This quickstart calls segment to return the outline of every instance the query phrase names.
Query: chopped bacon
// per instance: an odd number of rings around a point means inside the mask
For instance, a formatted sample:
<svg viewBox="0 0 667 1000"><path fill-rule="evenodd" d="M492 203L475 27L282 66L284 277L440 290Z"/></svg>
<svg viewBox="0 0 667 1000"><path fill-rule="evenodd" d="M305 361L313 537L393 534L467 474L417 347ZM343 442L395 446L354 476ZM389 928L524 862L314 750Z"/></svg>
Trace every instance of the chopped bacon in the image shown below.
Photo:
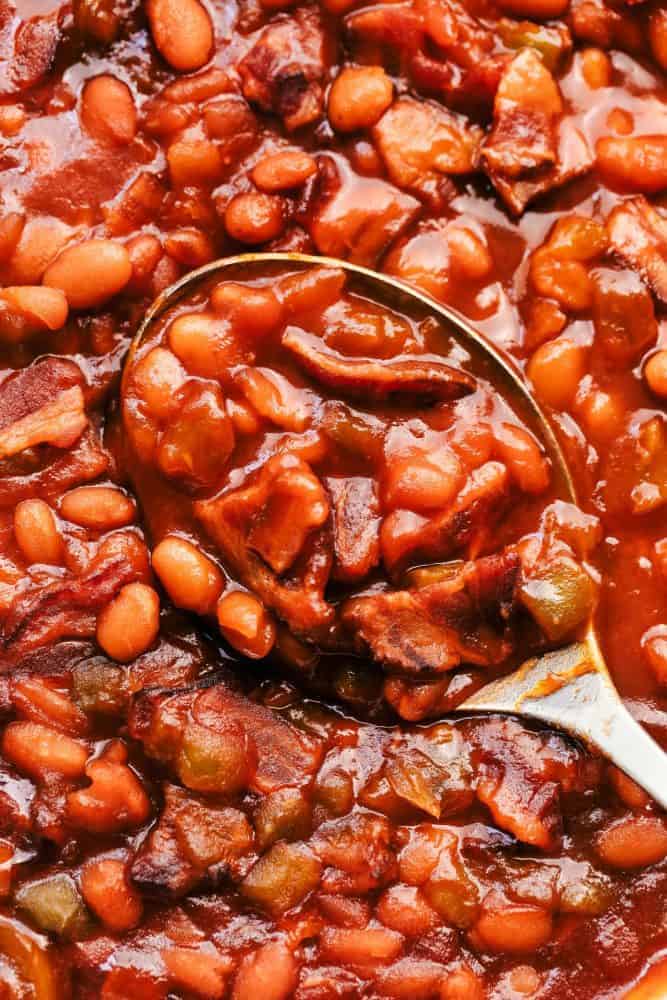
<svg viewBox="0 0 667 1000"><path fill-rule="evenodd" d="M95 633L97 614L125 584L149 577L147 549L135 534L129 532L114 534L103 540L85 572L78 577L65 577L47 585L41 584L31 586L17 595L9 609L2 631L2 646L5 656L13 661L24 656L28 651L47 644L53 644L66 637L91 638Z"/></svg>
<svg viewBox="0 0 667 1000"><path fill-rule="evenodd" d="M389 573L395 578L410 564L448 558L465 548L478 547L485 533L489 532L506 506L510 496L508 471L502 463L492 460L474 471L454 502L442 512L430 518L405 510L394 511L384 520L381 531L381 541L383 562Z"/></svg>
<svg viewBox="0 0 667 1000"><path fill-rule="evenodd" d="M407 95L395 101L373 129L373 138L386 165L391 179L402 188L412 188L423 191L439 179L441 175L469 173L475 169L482 131L454 113L431 102L419 101Z"/></svg>
<svg viewBox="0 0 667 1000"><path fill-rule="evenodd" d="M607 220L607 230L612 248L624 261L638 270L662 302L667 303L667 217L659 213L643 195L625 201L611 212Z"/></svg>
<svg viewBox="0 0 667 1000"><path fill-rule="evenodd" d="M78 365L71 361L59 358L45 358L34 363L7 377L0 385L0 431L3 431L49 404L59 395L67 390L83 386L83 377Z"/></svg>
<svg viewBox="0 0 667 1000"><path fill-rule="evenodd" d="M377 401L400 395L440 401L454 399L473 391L475 387L475 379L461 370L437 361L407 360L391 362L387 361L349 359L321 349L319 338L291 325L282 336L282 344L317 381L328 387L350 396Z"/></svg>
<svg viewBox="0 0 667 1000"><path fill-rule="evenodd" d="M321 25L311 9L299 10L290 18L277 18L264 29L253 46L238 66L244 97L264 110L273 112L281 116L287 129L291 131L313 122L322 112L324 96L323 85L325 70L325 41Z"/></svg>
<svg viewBox="0 0 667 1000"><path fill-rule="evenodd" d="M343 606L342 619L361 647L367 646L375 658L386 668L419 674L425 672L441 673L450 670L464 662L485 666L501 662L511 652L511 645L504 634L504 625L515 607L520 567L518 555L511 549L499 555L491 556L467 566L449 580L414 591L398 591L351 598Z"/></svg>
<svg viewBox="0 0 667 1000"><path fill-rule="evenodd" d="M77 386L60 393L53 402L46 404L35 412L0 431L0 459L9 457L29 448L42 444L47 444L60 448L68 448L80 437L88 422L84 408L84 399L81 388Z"/></svg>
<svg viewBox="0 0 667 1000"><path fill-rule="evenodd" d="M304 223L320 253L349 260L354 263L373 266L392 241L415 219L421 210L421 202L382 178L359 176L351 171L346 161L333 153L318 158L319 172L304 217Z"/></svg>
<svg viewBox="0 0 667 1000"><path fill-rule="evenodd" d="M107 470L109 463L109 455L101 446L96 432L90 426L80 437L73 448L64 452L58 451L55 458L40 469L25 474L5 475L0 483L0 508L11 508L21 500L37 496L47 501L60 497L69 488L97 478Z"/></svg>
<svg viewBox="0 0 667 1000"><path fill-rule="evenodd" d="M330 573L332 554L326 526L320 528L328 514L328 504L320 498L313 506L306 502L300 506L295 492L290 520L272 518L275 534L268 553L268 534L260 528L261 520L269 513L277 484L292 477L308 481L311 490L313 477L307 464L291 454L278 454L254 475L248 484L214 499L198 501L195 505L196 516L220 549L224 561L239 579L298 634L309 636L327 627L332 621L334 610L324 599L324 589ZM291 576L280 578L262 556L270 554L272 566L291 570ZM276 552L282 546L282 555Z"/></svg>
<svg viewBox="0 0 667 1000"><path fill-rule="evenodd" d="M365 477L330 477L325 482L333 501L334 545L335 557L332 576L341 581L352 582L364 579L379 561L379 506L376 488L373 480Z"/></svg>
<svg viewBox="0 0 667 1000"><path fill-rule="evenodd" d="M555 80L535 51L526 47L515 56L503 74L495 98L493 127L481 150L481 158L490 178L512 211L520 214L532 198L589 169L594 159L581 133L566 119L562 120L564 110L561 96Z"/></svg>
<svg viewBox="0 0 667 1000"><path fill-rule="evenodd" d="M38 83L51 69L62 34L61 23L65 18L69 9L69 4L53 1L51 12L38 16L12 21L11 8L15 5L17 15L21 15L22 0L14 0L14 4L8 3L0 17L0 97L11 96ZM3 24L3 15L8 17L9 23Z"/></svg>
<svg viewBox="0 0 667 1000"><path fill-rule="evenodd" d="M549 733L532 733L512 719L493 719L471 726L470 736L474 746L473 761L477 777L477 796L491 811L496 823L525 843L545 849L553 848L561 829L560 797L563 792L587 790L599 776L599 770L594 763L560 737Z"/></svg>
<svg viewBox="0 0 667 1000"><path fill-rule="evenodd" d="M383 3L349 14L345 20L346 29L353 37L360 36L369 41L410 51L419 47L422 41L424 32L423 20L411 3Z"/></svg>

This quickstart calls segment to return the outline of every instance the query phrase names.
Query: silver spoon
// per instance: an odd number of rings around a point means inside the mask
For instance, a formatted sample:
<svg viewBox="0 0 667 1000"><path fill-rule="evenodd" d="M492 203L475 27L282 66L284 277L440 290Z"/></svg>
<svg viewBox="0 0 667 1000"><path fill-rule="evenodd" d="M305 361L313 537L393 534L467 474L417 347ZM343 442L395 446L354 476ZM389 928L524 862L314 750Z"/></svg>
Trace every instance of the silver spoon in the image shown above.
<svg viewBox="0 0 667 1000"><path fill-rule="evenodd" d="M507 676L486 685L457 707L457 713L506 713L533 719L565 731L606 757L645 789L662 808L667 808L667 754L632 717L623 704L607 668L592 623L581 640L528 661ZM128 361L153 322L204 280L230 269L248 279L254 267L271 265L296 267L329 266L342 269L372 292L370 297L382 303L415 303L437 318L460 344L486 362L492 384L504 383L510 390L513 403L520 402L551 460L564 499L577 502L575 484L550 423L525 382L522 374L457 312L395 278L338 259L295 253L252 253L217 260L186 275L159 296L147 312L135 338Z"/></svg>

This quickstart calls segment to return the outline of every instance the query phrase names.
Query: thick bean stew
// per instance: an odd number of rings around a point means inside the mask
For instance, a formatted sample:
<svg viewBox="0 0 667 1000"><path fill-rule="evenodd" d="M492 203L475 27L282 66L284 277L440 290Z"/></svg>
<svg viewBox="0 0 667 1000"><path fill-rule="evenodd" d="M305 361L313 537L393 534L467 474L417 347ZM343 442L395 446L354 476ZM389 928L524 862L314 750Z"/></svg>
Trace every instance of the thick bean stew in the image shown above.
<svg viewBox="0 0 667 1000"><path fill-rule="evenodd" d="M626 707L667 747L667 7L656 0L181 0L0 0L0 999L44 1000L656 1000L667 995L667 818L632 780L565 736L509 717L454 714L466 697L531 656L578 638L594 623ZM526 402L428 309L390 292L379 302L366 281L323 256L385 271L459 311L519 369L549 417L577 484L576 504ZM192 269L247 250L307 252L313 262L239 263L212 272L163 311L132 350L132 339L151 301Z"/></svg>

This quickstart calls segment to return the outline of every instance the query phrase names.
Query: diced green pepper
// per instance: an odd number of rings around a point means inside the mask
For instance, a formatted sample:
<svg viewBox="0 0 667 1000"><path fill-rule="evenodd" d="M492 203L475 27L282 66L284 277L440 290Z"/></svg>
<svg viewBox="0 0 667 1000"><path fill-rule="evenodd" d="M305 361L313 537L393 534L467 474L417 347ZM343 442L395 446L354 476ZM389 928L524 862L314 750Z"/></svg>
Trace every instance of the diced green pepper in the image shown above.
<svg viewBox="0 0 667 1000"><path fill-rule="evenodd" d="M569 556L563 555L555 558L537 569L521 586L521 600L547 637L553 641L560 641L590 618L595 604L595 586L585 569Z"/></svg>
<svg viewBox="0 0 667 1000"><path fill-rule="evenodd" d="M321 872L321 862L305 844L301 843L290 844L281 842L274 845L253 867L241 884L240 888L243 895L255 903L264 907L273 914L280 914L294 907L318 886Z"/></svg>
<svg viewBox="0 0 667 1000"><path fill-rule="evenodd" d="M84 934L89 925L88 911L74 881L69 875L63 873L49 876L43 879L20 886L15 895L16 903L34 922L40 929L68 938L76 938Z"/></svg>
<svg viewBox="0 0 667 1000"><path fill-rule="evenodd" d="M303 792L297 788L284 788L264 796L260 801L253 816L258 845L263 850L280 840L292 841L305 839L311 831L312 819L311 808Z"/></svg>

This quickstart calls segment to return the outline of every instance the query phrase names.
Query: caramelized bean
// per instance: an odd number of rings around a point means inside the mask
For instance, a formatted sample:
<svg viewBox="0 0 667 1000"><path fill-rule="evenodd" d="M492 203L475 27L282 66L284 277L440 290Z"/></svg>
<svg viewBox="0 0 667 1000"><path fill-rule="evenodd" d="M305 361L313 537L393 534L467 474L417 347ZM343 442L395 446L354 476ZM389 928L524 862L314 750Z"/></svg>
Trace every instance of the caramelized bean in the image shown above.
<svg viewBox="0 0 667 1000"><path fill-rule="evenodd" d="M155 572L175 605L200 614L212 613L223 587L223 577L216 565L195 546L184 539L174 536L163 539L155 548L152 555L152 564Z"/></svg>
<svg viewBox="0 0 667 1000"><path fill-rule="evenodd" d="M232 967L231 958L224 958L216 953L197 949L181 947L170 947L161 951L161 958L166 967L171 982L178 990L182 990L208 1000L218 1000L225 995L227 978Z"/></svg>
<svg viewBox="0 0 667 1000"><path fill-rule="evenodd" d="M393 83L382 68L378 66L363 66L357 67L347 66L339 73L331 88L328 104L328 117L334 129L341 132L350 132L372 127L390 106L393 99Z"/></svg>
<svg viewBox="0 0 667 1000"><path fill-rule="evenodd" d="M413 457L391 461L383 479L382 497L385 507L389 510L404 508L417 511L438 509L446 506L455 496L463 480L463 468L453 451L442 450L437 454L426 456L417 455Z"/></svg>
<svg viewBox="0 0 667 1000"><path fill-rule="evenodd" d="M317 171L317 163L311 156L303 152L290 150L276 153L261 160L253 169L251 173L252 180L259 189L265 192L272 193L293 189L301 186Z"/></svg>
<svg viewBox="0 0 667 1000"><path fill-rule="evenodd" d="M63 517L72 522L88 529L96 531L107 531L131 524L135 517L136 509L133 500L116 487L94 486L83 486L72 490L63 497L60 510Z"/></svg>
<svg viewBox="0 0 667 1000"><path fill-rule="evenodd" d="M667 189L667 135L645 135L625 138L606 137L599 140L596 147L598 165L601 172L609 178L612 182L625 190L650 194L659 192Z"/></svg>
<svg viewBox="0 0 667 1000"><path fill-rule="evenodd" d="M643 867L660 862L667 856L667 824L661 816L630 816L605 827L596 839L595 848L601 860L611 868L624 869L631 869Z"/></svg>
<svg viewBox="0 0 667 1000"><path fill-rule="evenodd" d="M276 329L282 318L283 312L281 304L272 289L267 287L255 288L233 282L223 282L215 287L211 294L211 304L216 313L229 318L240 333L252 337L264 336Z"/></svg>
<svg viewBox="0 0 667 1000"><path fill-rule="evenodd" d="M29 563L42 563L57 565L62 564L64 553L63 541L59 531L53 511L45 501L37 499L21 501L14 510L14 532L18 544Z"/></svg>
<svg viewBox="0 0 667 1000"><path fill-rule="evenodd" d="M180 139L171 144L167 152L167 158L172 184L178 187L184 187L188 185L205 186L214 186L220 179L223 172L224 166L219 149L213 142L203 139L192 140Z"/></svg>
<svg viewBox="0 0 667 1000"><path fill-rule="evenodd" d="M2 739L2 751L5 757L14 763L21 770L39 780L51 771L69 778L75 778L83 775L89 752L85 744L67 736L55 729L35 722L12 722L5 728Z"/></svg>
<svg viewBox="0 0 667 1000"><path fill-rule="evenodd" d="M505 423L496 428L494 435L497 443L498 456L507 467L523 492L539 494L544 491L549 484L550 479L548 462L535 439L522 428Z"/></svg>
<svg viewBox="0 0 667 1000"><path fill-rule="evenodd" d="M84 867L81 874L81 890L86 904L112 933L121 933L137 926L141 919L143 908L140 896L130 884L127 876L126 863L119 859L111 857L90 861Z"/></svg>
<svg viewBox="0 0 667 1000"><path fill-rule="evenodd" d="M592 89L598 89L609 86L611 82L613 68L609 57L603 50L595 48L590 48L584 50L581 54L581 68L582 74L588 86Z"/></svg>
<svg viewBox="0 0 667 1000"><path fill-rule="evenodd" d="M553 927L551 914L546 910L535 905L494 902L485 901L483 912L474 927L473 933L483 949L494 953L529 954L546 944L551 937Z"/></svg>
<svg viewBox="0 0 667 1000"><path fill-rule="evenodd" d="M125 247L111 240L93 239L64 250L46 270L43 281L46 286L61 289L64 293L71 308L78 309L98 308L125 288L132 275L132 267L129 255Z"/></svg>
<svg viewBox="0 0 667 1000"><path fill-rule="evenodd" d="M227 206L224 217L225 226L230 237L242 243L255 244L269 241L276 238L282 233L285 224L282 199L277 196L263 193L249 193L236 195Z"/></svg>
<svg viewBox="0 0 667 1000"><path fill-rule="evenodd" d="M657 351L649 358L644 367L643 373L647 384L653 393L663 399L667 398L667 350L662 349Z"/></svg>
<svg viewBox="0 0 667 1000"><path fill-rule="evenodd" d="M59 289L40 286L17 286L15 287L6 287L0 291L0 303L4 302L9 310L20 318L22 325L22 335L30 335L47 330L54 331L59 330L65 325L68 315L68 305L66 295Z"/></svg>
<svg viewBox="0 0 667 1000"><path fill-rule="evenodd" d="M87 717L81 710L68 696L52 687L42 678L26 676L17 680L12 684L12 702L17 712L34 721L55 727L70 735L79 736L86 735L89 729Z"/></svg>
<svg viewBox="0 0 667 1000"><path fill-rule="evenodd" d="M178 359L168 349L156 347L143 357L134 370L133 376L141 395L143 405L148 413L161 420L166 419L177 405L176 394L186 380L186 373Z"/></svg>
<svg viewBox="0 0 667 1000"><path fill-rule="evenodd" d="M67 796L67 812L69 821L75 826L93 833L111 834L140 827L150 815L150 803L142 784L132 770L125 763L111 759L114 751L107 749L104 757L92 761L86 768L86 775L90 780L90 786L71 793ZM124 751L118 751L124 757Z"/></svg>
<svg viewBox="0 0 667 1000"><path fill-rule="evenodd" d="M653 56L655 60L663 70L667 71L667 10L663 7L657 7L651 14L649 18L649 28L648 32L650 45Z"/></svg>
<svg viewBox="0 0 667 1000"><path fill-rule="evenodd" d="M191 373L203 377L217 377L227 366L223 352L224 344L222 337L223 331L221 321L209 313L186 313L177 317L170 326L168 340L172 351Z"/></svg>
<svg viewBox="0 0 667 1000"><path fill-rule="evenodd" d="M275 624L259 600L252 595L236 591L223 597L218 604L217 609L218 624L223 635L232 646L244 655L254 658L261 658L268 655L276 640L276 629Z"/></svg>
<svg viewBox="0 0 667 1000"><path fill-rule="evenodd" d="M485 1000L486 994L482 980L469 966L461 965L447 975L441 989L440 1000Z"/></svg>
<svg viewBox="0 0 667 1000"><path fill-rule="evenodd" d="M137 129L137 116L132 93L126 84L112 75L102 75L87 81L82 92L81 117L85 128L96 140L125 146L134 139Z"/></svg>
<svg viewBox="0 0 667 1000"><path fill-rule="evenodd" d="M159 596L152 587L141 583L131 583L123 587L117 596L98 615L96 636L99 644L110 657L121 662L129 662L147 650L154 643L159 627Z"/></svg>
<svg viewBox="0 0 667 1000"><path fill-rule="evenodd" d="M297 963L291 951L283 941L268 941L243 959L234 980L231 996L231 1000L272 1000L287 1000L292 995L296 982L298 968Z"/></svg>
<svg viewBox="0 0 667 1000"><path fill-rule="evenodd" d="M579 384L585 372L586 358L586 349L564 336L546 343L535 351L528 365L527 372L532 382L538 397L542 402L558 410L567 410L572 405Z"/></svg>
<svg viewBox="0 0 667 1000"><path fill-rule="evenodd" d="M182 72L191 72L200 68L207 62L211 54L214 42L213 27L208 13L200 0L147 0L146 6L151 31L155 44L163 58L176 70Z"/></svg>

